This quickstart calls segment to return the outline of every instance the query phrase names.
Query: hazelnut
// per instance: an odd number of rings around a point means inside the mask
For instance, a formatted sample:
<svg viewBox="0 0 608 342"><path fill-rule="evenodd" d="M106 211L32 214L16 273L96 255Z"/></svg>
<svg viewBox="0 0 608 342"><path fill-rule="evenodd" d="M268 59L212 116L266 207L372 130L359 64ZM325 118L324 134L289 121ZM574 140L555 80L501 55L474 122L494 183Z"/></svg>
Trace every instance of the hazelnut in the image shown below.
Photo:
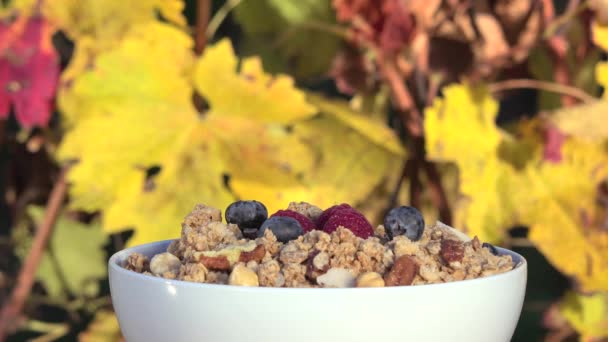
<svg viewBox="0 0 608 342"><path fill-rule="evenodd" d="M367 272L360 275L359 276L356 280L356 287L384 287L385 285L384 279L382 277L379 273L375 272Z"/></svg>
<svg viewBox="0 0 608 342"><path fill-rule="evenodd" d="M150 262L150 269L153 274L158 275L162 275L168 272L174 273L178 273L181 266L181 262L178 257L170 253L166 252L155 255Z"/></svg>
<svg viewBox="0 0 608 342"><path fill-rule="evenodd" d="M230 285L245 286L259 286L258 276L254 271L248 268L242 264L237 264L233 269L229 277L228 282Z"/></svg>

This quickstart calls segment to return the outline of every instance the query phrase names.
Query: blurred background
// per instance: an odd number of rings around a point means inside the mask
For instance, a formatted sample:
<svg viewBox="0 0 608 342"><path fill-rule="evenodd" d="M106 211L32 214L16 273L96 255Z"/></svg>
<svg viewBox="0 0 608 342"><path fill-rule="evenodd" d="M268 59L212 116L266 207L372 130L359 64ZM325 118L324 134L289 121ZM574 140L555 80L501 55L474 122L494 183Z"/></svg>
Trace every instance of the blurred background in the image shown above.
<svg viewBox="0 0 608 342"><path fill-rule="evenodd" d="M608 82L608 1L494 0L53 0L1 0L0 5L0 331L0 341L122 341L109 296L106 259L123 247L179 236L181 219L199 202L223 209L235 199L260 199L272 213L294 201L307 201L324 208L343 201L355 205L376 225L393 206L408 204L421 208L428 223L438 219L480 239L521 252L530 262L529 281L523 312L513 341L608 341L608 103L601 92Z"/></svg>

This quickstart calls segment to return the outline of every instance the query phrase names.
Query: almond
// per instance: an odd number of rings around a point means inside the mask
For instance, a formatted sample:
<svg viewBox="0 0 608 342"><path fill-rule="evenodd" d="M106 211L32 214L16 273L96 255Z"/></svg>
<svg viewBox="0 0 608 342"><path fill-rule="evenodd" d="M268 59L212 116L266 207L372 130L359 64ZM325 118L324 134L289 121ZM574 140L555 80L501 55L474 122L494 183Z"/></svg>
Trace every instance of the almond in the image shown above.
<svg viewBox="0 0 608 342"><path fill-rule="evenodd" d="M407 255L403 255L396 259L390 271L386 274L384 279L386 286L399 286L410 285L418 272L419 266L413 258Z"/></svg>

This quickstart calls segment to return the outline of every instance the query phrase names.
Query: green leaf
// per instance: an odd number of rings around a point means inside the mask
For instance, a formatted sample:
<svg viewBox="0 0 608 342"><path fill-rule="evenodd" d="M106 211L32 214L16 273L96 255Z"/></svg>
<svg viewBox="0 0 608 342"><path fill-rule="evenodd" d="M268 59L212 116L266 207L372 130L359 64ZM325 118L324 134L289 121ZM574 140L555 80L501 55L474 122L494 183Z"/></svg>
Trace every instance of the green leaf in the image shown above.
<svg viewBox="0 0 608 342"><path fill-rule="evenodd" d="M47 250L44 254L36 276L37 280L42 282L51 297L60 297L64 292L64 282L70 292L79 295L86 293L90 296L98 293L99 286L96 280L106 277L105 254L101 246L106 242L106 238L99 225L95 224L88 226L70 219L64 215L60 215L57 221ZM44 215L44 208L32 206L28 208L28 213L36 224L40 224Z"/></svg>
<svg viewBox="0 0 608 342"><path fill-rule="evenodd" d="M307 101L316 106L322 113L332 117L339 121L343 124L353 129L374 143L397 155L402 156L406 153L395 132L382 122L371 117L351 109L347 102L338 100L331 100L313 93L307 93Z"/></svg>
<svg viewBox="0 0 608 342"><path fill-rule="evenodd" d="M246 35L242 47L242 53L246 55L259 55L264 57L264 67L271 72L286 72L302 78L317 76L326 73L339 45L340 39L335 33L327 32L330 28L335 27L335 15L329 0L311 0L295 1L273 0L258 0L254 1L244 1L235 10L235 18L241 24Z"/></svg>

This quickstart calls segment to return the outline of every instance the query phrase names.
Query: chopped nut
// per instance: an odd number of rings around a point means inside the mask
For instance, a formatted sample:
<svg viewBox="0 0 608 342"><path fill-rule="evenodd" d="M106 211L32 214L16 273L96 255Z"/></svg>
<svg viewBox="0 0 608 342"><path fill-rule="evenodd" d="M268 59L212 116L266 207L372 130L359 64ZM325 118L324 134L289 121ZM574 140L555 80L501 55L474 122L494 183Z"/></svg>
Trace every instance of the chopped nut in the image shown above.
<svg viewBox="0 0 608 342"><path fill-rule="evenodd" d="M442 240L441 245L441 250L440 252L441 256L445 262L450 263L457 262L461 261L464 255L464 246L461 241L451 240Z"/></svg>
<svg viewBox="0 0 608 342"><path fill-rule="evenodd" d="M313 250L315 251L311 252L308 258L306 273L306 277L312 280L316 280L317 277L326 272L329 268L329 255L325 252L321 252L317 250Z"/></svg>
<svg viewBox="0 0 608 342"><path fill-rule="evenodd" d="M312 260L313 265L316 270L326 270L329 265L329 256L328 254L324 252L320 252L313 257Z"/></svg>
<svg viewBox="0 0 608 342"><path fill-rule="evenodd" d="M200 283L206 282L208 270L203 264L197 263L189 263L181 266L178 277L179 280L197 282L202 282Z"/></svg>
<svg viewBox="0 0 608 342"><path fill-rule="evenodd" d="M477 236L475 236L472 241L471 244L474 250L477 251L481 248L481 244Z"/></svg>
<svg viewBox="0 0 608 342"><path fill-rule="evenodd" d="M317 278L317 283L322 286L325 287L341 288L354 287L356 279L354 275L349 270L342 268L331 268L324 274L318 277Z"/></svg>
<svg viewBox="0 0 608 342"><path fill-rule="evenodd" d="M191 212L184 218L184 222L182 224L183 229L189 229L198 228L203 226L211 222L221 222L222 218L220 210L215 208L205 206L201 204L197 204Z"/></svg>
<svg viewBox="0 0 608 342"><path fill-rule="evenodd" d="M134 272L142 273L149 270L149 261L148 257L142 254L138 253L134 253L130 254L125 262L124 267L129 270L136 271Z"/></svg>
<svg viewBox="0 0 608 342"><path fill-rule="evenodd" d="M170 253L166 252L155 255L150 262L150 269L153 274L161 276L167 272L177 274L179 271L181 264L181 262L178 257Z"/></svg>
<svg viewBox="0 0 608 342"><path fill-rule="evenodd" d="M395 260L395 262L391 269L385 276L385 282L386 286L395 286L410 285L418 272L419 267L412 257L404 255Z"/></svg>
<svg viewBox="0 0 608 342"><path fill-rule="evenodd" d="M239 263L235 266L230 274L228 281L229 285L248 286L259 286L258 276L255 272L248 268L244 265Z"/></svg>
<svg viewBox="0 0 608 342"><path fill-rule="evenodd" d="M438 268L435 264L425 264L420 267L419 272L420 276L427 281L431 282L435 282L440 279L440 276Z"/></svg>
<svg viewBox="0 0 608 342"><path fill-rule="evenodd" d="M246 263L251 261L260 262L264 257L266 253L265 247L262 245L258 245L251 251L242 251L239 256L239 261L242 262Z"/></svg>
<svg viewBox="0 0 608 342"><path fill-rule="evenodd" d="M229 261L227 257L222 255L218 256L211 257L203 255L199 255L199 262L204 265L207 269L214 270L222 271L229 270L231 266Z"/></svg>
<svg viewBox="0 0 608 342"><path fill-rule="evenodd" d="M385 282L381 275L379 273L375 272L367 272L362 274L357 277L356 284L357 287L383 287L385 286Z"/></svg>
<svg viewBox="0 0 608 342"><path fill-rule="evenodd" d="M305 261L308 257L308 252L304 250L299 249L295 243L289 243L281 250L279 260L285 264L293 263L295 264L299 264Z"/></svg>
<svg viewBox="0 0 608 342"><path fill-rule="evenodd" d="M319 216L323 213L323 210L313 205L306 202L300 202L298 203L294 202L290 202L287 209L297 212L307 217L313 221L313 222L317 220Z"/></svg>

